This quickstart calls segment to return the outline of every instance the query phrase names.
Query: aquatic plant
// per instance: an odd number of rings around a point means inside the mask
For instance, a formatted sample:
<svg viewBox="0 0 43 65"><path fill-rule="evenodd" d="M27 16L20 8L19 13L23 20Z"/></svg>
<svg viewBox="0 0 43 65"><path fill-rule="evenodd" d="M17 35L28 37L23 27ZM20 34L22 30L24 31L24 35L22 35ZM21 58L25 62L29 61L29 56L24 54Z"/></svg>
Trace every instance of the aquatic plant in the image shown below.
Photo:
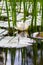
<svg viewBox="0 0 43 65"><path fill-rule="evenodd" d="M41 1L42 13L41 24L41 31L43 31L43 0L41 0Z"/></svg>
<svg viewBox="0 0 43 65"><path fill-rule="evenodd" d="M24 18L23 22L25 22L26 18L26 10L25 6L26 0L23 0L23 4L24 10Z"/></svg>
<svg viewBox="0 0 43 65"><path fill-rule="evenodd" d="M33 0L33 4L32 11L32 18L31 25L31 29L32 33L34 31L37 31L37 23L36 25L37 21L37 0ZM35 27L35 29L33 30L33 27ZM34 25L33 23L34 21Z"/></svg>
<svg viewBox="0 0 43 65"><path fill-rule="evenodd" d="M8 6L9 8L8 3L8 1L6 0L5 0L6 8L8 19L8 25L9 33L11 33L11 36L14 32L15 27L14 29L15 25L16 27L16 0L9 0L9 2L11 7L11 13L12 21L12 25L13 25L11 29L10 24L10 20L9 11Z"/></svg>
<svg viewBox="0 0 43 65"><path fill-rule="evenodd" d="M2 13L3 3L4 5L4 0L2 0L2 5L0 7L0 17ZM1 0L0 1L1 3Z"/></svg>
<svg viewBox="0 0 43 65"><path fill-rule="evenodd" d="M8 32L10 32L10 23L9 14L8 5L7 0L5 0L6 8L8 20Z"/></svg>

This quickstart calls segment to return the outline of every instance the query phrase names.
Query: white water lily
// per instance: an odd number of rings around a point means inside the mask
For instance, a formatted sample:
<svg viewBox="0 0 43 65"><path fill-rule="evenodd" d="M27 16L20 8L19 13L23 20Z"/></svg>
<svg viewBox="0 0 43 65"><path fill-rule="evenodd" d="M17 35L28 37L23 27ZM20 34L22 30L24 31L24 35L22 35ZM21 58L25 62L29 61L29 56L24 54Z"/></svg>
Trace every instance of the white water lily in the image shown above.
<svg viewBox="0 0 43 65"><path fill-rule="evenodd" d="M29 26L29 25L26 24L28 23L21 21L23 22L17 22L17 29L22 30L27 30Z"/></svg>

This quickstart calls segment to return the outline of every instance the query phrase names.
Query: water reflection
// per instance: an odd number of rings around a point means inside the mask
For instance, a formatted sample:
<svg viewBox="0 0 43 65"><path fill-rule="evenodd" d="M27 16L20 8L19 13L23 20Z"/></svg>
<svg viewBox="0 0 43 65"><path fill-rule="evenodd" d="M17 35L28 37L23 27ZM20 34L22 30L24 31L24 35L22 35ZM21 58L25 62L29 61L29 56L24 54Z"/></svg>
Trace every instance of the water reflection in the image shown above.
<svg viewBox="0 0 43 65"><path fill-rule="evenodd" d="M6 48L3 50L5 54L4 58L5 56L4 61L5 65L43 65L43 42L40 41L40 48L37 47L39 47L38 44L39 42L37 40L37 43L33 43L33 45L32 46L28 46L23 48L12 48L8 49L10 48ZM17 33L16 35L20 35L18 37L18 43L20 41L20 37L26 37L30 35L28 34L27 33L23 31L23 32L18 33L20 34Z"/></svg>
<svg viewBox="0 0 43 65"><path fill-rule="evenodd" d="M20 32L19 30L18 34L22 37L26 37L29 36L28 31L24 31Z"/></svg>

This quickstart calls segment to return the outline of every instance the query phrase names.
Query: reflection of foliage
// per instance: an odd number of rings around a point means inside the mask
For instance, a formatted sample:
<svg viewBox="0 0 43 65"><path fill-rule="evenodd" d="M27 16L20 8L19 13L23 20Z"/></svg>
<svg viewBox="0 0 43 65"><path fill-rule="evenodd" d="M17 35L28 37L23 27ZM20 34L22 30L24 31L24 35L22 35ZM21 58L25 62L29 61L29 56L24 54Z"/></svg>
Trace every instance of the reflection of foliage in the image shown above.
<svg viewBox="0 0 43 65"><path fill-rule="evenodd" d="M26 50L27 52L26 48L23 48L22 51L22 65L25 65L26 57Z"/></svg>
<svg viewBox="0 0 43 65"><path fill-rule="evenodd" d="M41 42L41 55L40 64L43 65L43 42Z"/></svg>
<svg viewBox="0 0 43 65"><path fill-rule="evenodd" d="M16 50L15 48L11 49L13 48L10 49L11 57L11 65L14 65L15 56Z"/></svg>
<svg viewBox="0 0 43 65"><path fill-rule="evenodd" d="M35 45L33 42L33 61L34 65L37 65L37 42Z"/></svg>

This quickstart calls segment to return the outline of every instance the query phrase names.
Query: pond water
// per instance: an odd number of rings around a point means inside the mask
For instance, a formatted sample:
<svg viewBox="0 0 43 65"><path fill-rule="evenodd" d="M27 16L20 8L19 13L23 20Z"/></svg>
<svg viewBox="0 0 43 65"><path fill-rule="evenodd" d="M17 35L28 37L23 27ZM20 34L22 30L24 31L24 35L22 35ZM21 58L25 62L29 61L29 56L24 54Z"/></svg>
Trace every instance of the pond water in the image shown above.
<svg viewBox="0 0 43 65"><path fill-rule="evenodd" d="M0 50L2 50L3 51L3 57L4 57L4 60L3 60L6 65L11 65L11 58L12 58L12 64L14 60L14 65L24 65L24 64L27 64L27 65L35 65L37 63L38 65L41 65L41 63L43 63L42 61L43 61L43 47L41 47L41 44L40 44L41 42L39 43L39 42L36 43L36 42L34 43L33 39L27 38L27 36L28 34L26 33L25 34L22 32L18 34L16 33L16 36L15 37L13 36L11 37L11 36L7 36L3 38L0 40L0 45L2 46L3 45L3 47L4 47L4 45L5 45L5 47L10 46L9 48L0 48ZM19 46L16 44L17 46L16 50L15 48L13 48L16 42L20 41L20 44L22 44L21 47L20 47L20 45ZM28 44L30 43L30 45L27 46L25 48L20 48L23 47L23 45L25 46L26 42L28 42ZM6 58L6 55L5 55L7 50L7 61L5 61ZM19 36L19 40L18 40L18 36ZM23 57L22 57L22 54L23 54ZM0 31L2 31L1 29ZM24 44L23 42L25 42ZM12 48L10 48L12 46ZM5 41L3 42L3 41ZM31 41L29 42L29 41ZM1 43L3 43L1 44ZM3 45L3 44L5 44ZM9 44L11 44L9 45ZM31 45L31 44L33 44ZM14 55L12 56L12 55ZM22 36L23 35L23 36ZM17 37L16 36L17 36ZM0 38L1 38L1 37ZM37 43L38 43L38 44ZM7 44L7 45L6 45ZM42 44L43 45L43 44ZM12 49L13 48L13 49ZM42 53L42 54L41 53ZM6 62L6 63L5 62ZM23 62L23 63L22 63Z"/></svg>

